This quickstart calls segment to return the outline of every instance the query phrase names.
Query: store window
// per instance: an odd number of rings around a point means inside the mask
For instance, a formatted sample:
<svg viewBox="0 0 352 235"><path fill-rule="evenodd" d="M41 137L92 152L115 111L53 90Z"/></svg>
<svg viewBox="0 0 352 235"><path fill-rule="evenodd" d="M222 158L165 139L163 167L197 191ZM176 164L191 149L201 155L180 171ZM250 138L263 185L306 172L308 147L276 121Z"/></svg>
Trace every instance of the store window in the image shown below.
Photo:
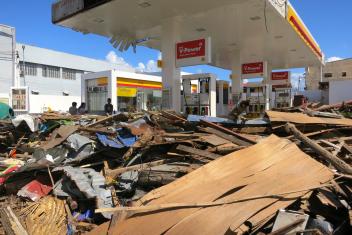
<svg viewBox="0 0 352 235"><path fill-rule="evenodd" d="M60 78L60 68L58 67L53 66L43 65L42 70L42 76L45 77L56 78Z"/></svg>
<svg viewBox="0 0 352 235"><path fill-rule="evenodd" d="M62 70L62 78L65 79L72 80L76 80L76 70L64 68Z"/></svg>
<svg viewBox="0 0 352 235"><path fill-rule="evenodd" d="M29 63L25 62L25 66L23 62L20 62L20 73L23 78L24 73L27 76L37 76L37 69L38 65L34 63Z"/></svg>
<svg viewBox="0 0 352 235"><path fill-rule="evenodd" d="M326 78L330 78L334 75L331 73L325 73L324 76Z"/></svg>
<svg viewBox="0 0 352 235"><path fill-rule="evenodd" d="M227 86L224 86L223 91L223 104L226 105L229 103L229 91Z"/></svg>
<svg viewBox="0 0 352 235"><path fill-rule="evenodd" d="M219 104L219 86L217 83L216 88L216 103Z"/></svg>

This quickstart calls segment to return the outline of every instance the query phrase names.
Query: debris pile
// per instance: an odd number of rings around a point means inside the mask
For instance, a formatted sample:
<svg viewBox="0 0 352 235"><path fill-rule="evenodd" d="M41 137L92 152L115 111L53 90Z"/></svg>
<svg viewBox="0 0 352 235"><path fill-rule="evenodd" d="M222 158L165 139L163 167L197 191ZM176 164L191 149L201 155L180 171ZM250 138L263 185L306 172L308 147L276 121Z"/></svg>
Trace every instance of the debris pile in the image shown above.
<svg viewBox="0 0 352 235"><path fill-rule="evenodd" d="M226 119L192 116L186 118L170 111L119 114L107 117L91 115L73 116L57 113L45 113L39 116L21 115L10 121L0 121L0 162L1 166L0 185L1 189L0 206L1 233L10 234L215 234L346 234L351 228L352 182L352 139L350 135L352 128L352 120L335 113L327 117L326 112L301 110L269 111L265 119L236 122Z"/></svg>

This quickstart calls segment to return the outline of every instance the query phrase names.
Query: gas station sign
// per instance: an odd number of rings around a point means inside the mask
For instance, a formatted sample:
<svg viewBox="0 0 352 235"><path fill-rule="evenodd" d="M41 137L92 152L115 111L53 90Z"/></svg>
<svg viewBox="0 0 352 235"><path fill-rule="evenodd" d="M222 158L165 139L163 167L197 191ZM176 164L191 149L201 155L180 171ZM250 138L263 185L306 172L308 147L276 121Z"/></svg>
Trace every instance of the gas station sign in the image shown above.
<svg viewBox="0 0 352 235"><path fill-rule="evenodd" d="M264 72L264 63L262 62L258 62L254 63L250 63L244 64L242 66L242 74L246 75L247 74L261 74L261 76Z"/></svg>
<svg viewBox="0 0 352 235"><path fill-rule="evenodd" d="M275 80L289 80L289 72L287 71L283 72L272 72L272 78L270 79Z"/></svg>
<svg viewBox="0 0 352 235"><path fill-rule="evenodd" d="M242 79L246 79L263 77L265 76L267 69L267 63L265 62L253 62L255 63L250 63L242 64L242 69L241 67L242 73Z"/></svg>
<svg viewBox="0 0 352 235"><path fill-rule="evenodd" d="M272 72L270 84L274 87L273 88L287 87L290 86L290 81L291 73L288 71L281 71L277 72Z"/></svg>
<svg viewBox="0 0 352 235"><path fill-rule="evenodd" d="M180 42L176 44L176 66L179 67L196 65L203 64L207 64L211 63L211 42L210 38L203 38L205 39L191 40L193 41Z"/></svg>

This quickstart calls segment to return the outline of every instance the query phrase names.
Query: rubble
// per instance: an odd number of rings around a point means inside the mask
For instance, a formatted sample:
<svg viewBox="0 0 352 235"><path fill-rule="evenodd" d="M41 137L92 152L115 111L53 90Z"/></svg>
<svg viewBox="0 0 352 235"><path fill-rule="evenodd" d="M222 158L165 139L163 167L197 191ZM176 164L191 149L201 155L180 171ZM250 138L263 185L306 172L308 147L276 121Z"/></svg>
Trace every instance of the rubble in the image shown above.
<svg viewBox="0 0 352 235"><path fill-rule="evenodd" d="M195 116L183 117L171 111L132 113L107 116L88 115L76 116L52 112L39 115L20 115L11 121L1 120L0 125L0 185L2 194L0 198L0 218L3 230L8 234L109 234L292 234L296 233L311 234L346 234L351 231L352 179L352 121L339 111L350 104L319 107L317 105L277 111L268 111L264 119L238 122L226 119Z"/></svg>

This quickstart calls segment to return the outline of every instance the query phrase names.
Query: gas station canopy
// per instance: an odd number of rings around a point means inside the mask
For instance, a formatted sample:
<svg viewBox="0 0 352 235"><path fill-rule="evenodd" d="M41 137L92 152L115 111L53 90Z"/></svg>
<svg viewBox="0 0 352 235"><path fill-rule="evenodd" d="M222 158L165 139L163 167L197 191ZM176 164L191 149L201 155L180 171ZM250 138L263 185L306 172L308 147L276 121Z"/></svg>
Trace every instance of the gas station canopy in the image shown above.
<svg viewBox="0 0 352 235"><path fill-rule="evenodd" d="M249 62L266 61L275 69L281 69L314 66L321 66L323 59L323 53L306 26L288 1L283 0L154 0L61 0L52 5L52 21L56 24L84 33L92 33L112 38L111 42L120 49L124 50L135 44L161 50L164 22L172 19L177 25L177 34L179 41L183 41L211 37L211 65L222 68L231 70L234 63L240 57L241 62L245 63Z"/></svg>

